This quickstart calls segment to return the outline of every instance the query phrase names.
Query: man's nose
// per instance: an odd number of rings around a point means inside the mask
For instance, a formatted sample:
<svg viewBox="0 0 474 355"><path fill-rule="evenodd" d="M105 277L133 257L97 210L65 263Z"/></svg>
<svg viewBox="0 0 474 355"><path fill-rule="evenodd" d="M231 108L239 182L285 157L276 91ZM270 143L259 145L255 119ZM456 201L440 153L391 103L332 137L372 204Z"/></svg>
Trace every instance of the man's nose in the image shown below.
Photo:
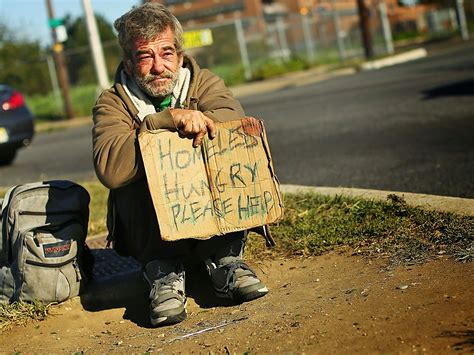
<svg viewBox="0 0 474 355"><path fill-rule="evenodd" d="M153 63L152 69L153 73L160 74L164 71L165 71L165 69L163 61L159 56L155 56Z"/></svg>

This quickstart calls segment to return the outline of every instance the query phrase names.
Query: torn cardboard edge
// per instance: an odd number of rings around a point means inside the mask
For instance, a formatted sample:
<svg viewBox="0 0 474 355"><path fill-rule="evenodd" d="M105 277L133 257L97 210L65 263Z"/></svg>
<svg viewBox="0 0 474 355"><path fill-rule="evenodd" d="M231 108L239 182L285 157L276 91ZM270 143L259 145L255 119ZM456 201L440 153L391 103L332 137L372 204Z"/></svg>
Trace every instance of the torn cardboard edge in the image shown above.
<svg viewBox="0 0 474 355"><path fill-rule="evenodd" d="M283 204L278 181L275 174L269 147L262 121L245 118L240 120L216 123L217 133L214 139L204 138L202 145L197 148L192 147L192 139L180 138L176 132L165 130L144 131L139 134L139 142L149 188L160 228L161 239L171 241L190 238L203 239L260 226L278 221L283 216Z"/></svg>

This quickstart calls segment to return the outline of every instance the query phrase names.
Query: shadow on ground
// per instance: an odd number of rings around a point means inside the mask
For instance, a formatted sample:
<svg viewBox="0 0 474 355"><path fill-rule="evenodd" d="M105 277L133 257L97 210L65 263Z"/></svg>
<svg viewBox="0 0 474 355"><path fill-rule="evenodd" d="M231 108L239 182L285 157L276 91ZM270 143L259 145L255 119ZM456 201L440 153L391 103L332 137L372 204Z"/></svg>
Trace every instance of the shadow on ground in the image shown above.
<svg viewBox="0 0 474 355"><path fill-rule="evenodd" d="M440 333L440 337L453 338L457 338L461 340L452 345L452 348L457 351L474 351L474 330L462 330L460 331L446 331L441 334Z"/></svg>
<svg viewBox="0 0 474 355"><path fill-rule="evenodd" d="M470 96L474 95L474 80L470 79L471 80L466 80L454 83L433 88L429 90L424 91L423 94L425 95L423 99L426 100L436 99L441 97L452 96Z"/></svg>
<svg viewBox="0 0 474 355"><path fill-rule="evenodd" d="M88 311L95 312L117 308L125 308L123 318L131 321L141 327L150 328L149 313L149 288L142 276L140 264L132 258L119 256L113 249L91 249L95 259L93 271L93 279L81 297L82 306ZM235 305L232 301L219 299L214 294L211 282L203 263L185 263L186 275L186 292L188 299L192 298L198 306L202 308L223 307Z"/></svg>

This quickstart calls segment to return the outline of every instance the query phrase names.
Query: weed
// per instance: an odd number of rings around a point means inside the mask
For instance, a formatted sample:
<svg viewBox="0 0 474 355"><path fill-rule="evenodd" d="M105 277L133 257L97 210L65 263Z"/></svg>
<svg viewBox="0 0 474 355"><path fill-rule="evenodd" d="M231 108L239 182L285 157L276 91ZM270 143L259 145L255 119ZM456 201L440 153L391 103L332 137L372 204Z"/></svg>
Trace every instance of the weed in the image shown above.
<svg viewBox="0 0 474 355"><path fill-rule="evenodd" d="M34 302L30 303L22 302L17 302L10 304L0 304L0 330L5 330L10 328L16 325L24 325L31 320L44 320L47 316L50 305L46 305L40 302Z"/></svg>
<svg viewBox="0 0 474 355"><path fill-rule="evenodd" d="M317 255L341 245L352 247L358 253L374 257L379 256L389 257L392 265L420 262L436 254L448 254L461 261L471 261L474 253L474 217L430 211L408 206L404 200L396 195L389 195L386 201L377 201L341 196L332 197L314 194L287 194L284 199L286 207L285 216L280 222L271 227L274 238L277 244L273 252L288 255ZM266 252L264 245L258 238L251 238L247 249L249 253L255 256Z"/></svg>

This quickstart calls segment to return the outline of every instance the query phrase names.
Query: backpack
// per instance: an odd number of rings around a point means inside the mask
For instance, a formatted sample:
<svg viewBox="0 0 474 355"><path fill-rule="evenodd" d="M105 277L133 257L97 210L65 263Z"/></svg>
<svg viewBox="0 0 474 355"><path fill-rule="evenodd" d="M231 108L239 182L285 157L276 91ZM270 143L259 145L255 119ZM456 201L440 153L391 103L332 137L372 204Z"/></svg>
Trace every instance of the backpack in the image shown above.
<svg viewBox="0 0 474 355"><path fill-rule="evenodd" d="M29 183L15 186L7 191L1 205L0 256L0 301L31 301L38 300L46 303L61 302L77 295L87 280L88 271L92 271L91 260L92 256L85 243L88 225L90 196L82 186L68 180L53 180L53 181Z"/></svg>

